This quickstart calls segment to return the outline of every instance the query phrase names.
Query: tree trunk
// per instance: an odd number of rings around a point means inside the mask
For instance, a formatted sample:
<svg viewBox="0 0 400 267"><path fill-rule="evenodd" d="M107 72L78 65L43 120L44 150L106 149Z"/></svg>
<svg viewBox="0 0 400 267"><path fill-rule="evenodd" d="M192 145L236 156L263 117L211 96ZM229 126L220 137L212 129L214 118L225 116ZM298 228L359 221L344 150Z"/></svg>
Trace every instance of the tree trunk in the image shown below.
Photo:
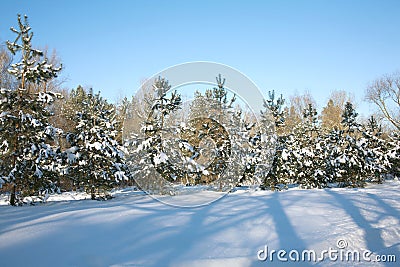
<svg viewBox="0 0 400 267"><path fill-rule="evenodd" d="M95 194L95 189L93 185L91 188L91 200L95 200L96 199Z"/></svg>
<svg viewBox="0 0 400 267"><path fill-rule="evenodd" d="M16 186L14 183L10 198L10 205L15 206L16 206Z"/></svg>

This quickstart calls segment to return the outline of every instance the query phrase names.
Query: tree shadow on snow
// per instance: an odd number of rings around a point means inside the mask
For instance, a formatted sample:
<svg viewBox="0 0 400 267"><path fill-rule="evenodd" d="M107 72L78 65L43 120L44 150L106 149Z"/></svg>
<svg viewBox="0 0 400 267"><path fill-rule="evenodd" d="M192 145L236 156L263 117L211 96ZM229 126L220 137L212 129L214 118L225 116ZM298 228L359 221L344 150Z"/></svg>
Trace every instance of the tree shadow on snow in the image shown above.
<svg viewBox="0 0 400 267"><path fill-rule="evenodd" d="M43 231L33 238L26 238L22 243L6 246L0 252L0 257L7 263L9 259L16 266L29 262L39 262L44 266L122 266L191 266L195 263L199 266L214 266L227 265L225 261L233 260L231 266L281 266L285 265L300 266L314 266L316 262L281 262L276 259L263 261L257 260L257 252L266 245L271 249L288 251L295 249L299 251L310 249L288 214L285 208L301 205L301 196L292 195L282 203L285 196L284 192L271 192L260 195L242 195L228 196L209 205L195 208L178 208L169 206L143 195L120 197L106 202L86 201L75 201L68 204L63 203L51 204L36 207L8 208L3 210L2 218L6 220L0 224L8 226L0 230L0 237L9 234L18 234L38 230ZM381 229L373 226L379 221L389 216L399 218L399 211L374 194L367 194L368 199L363 201L373 202L377 208L372 210L377 215L377 219L366 218L361 207L366 203L358 203L358 198L330 190L324 190L331 196L335 206L341 207L360 229L364 231L367 248L376 253L387 253L399 255L399 244L395 244L390 247L385 247ZM51 251L43 258L40 253L30 253L31 248L42 251ZM46 232L48 225L50 230Z"/></svg>
<svg viewBox="0 0 400 267"><path fill-rule="evenodd" d="M352 220L364 233L364 239L367 247L366 248L374 254L386 255L393 254L397 257L400 255L400 243L399 243L386 247L383 238L383 228L373 226L379 223L379 221L391 216L400 219L398 210L386 203L379 197L370 193L366 193L367 198L364 199L364 201L372 200L374 205L370 203L360 202L363 198L355 199L347 195L339 193L333 190L326 190L327 193L334 197L334 199ZM386 266L397 266L396 263L384 262L380 263ZM367 213L373 213L375 219L368 217ZM363 208L359 206L364 206Z"/></svg>
<svg viewBox="0 0 400 267"><path fill-rule="evenodd" d="M257 198L263 203L262 206L266 207L266 213L272 216L275 231L279 240L279 247L270 247L269 250L273 249L277 251L283 249L288 253L292 250L296 250L301 253L304 249L305 250L309 249L302 238L298 234L295 229L282 204L282 192L273 192L270 198L265 198L265 196ZM284 257L289 261L279 261L275 252L272 259L269 257L264 261L256 261L252 262L251 266L288 266L286 265L295 266L313 266L312 262L302 261L300 255L300 261L291 261L287 253ZM289 203L290 205L295 203ZM268 228L268 225L264 226Z"/></svg>

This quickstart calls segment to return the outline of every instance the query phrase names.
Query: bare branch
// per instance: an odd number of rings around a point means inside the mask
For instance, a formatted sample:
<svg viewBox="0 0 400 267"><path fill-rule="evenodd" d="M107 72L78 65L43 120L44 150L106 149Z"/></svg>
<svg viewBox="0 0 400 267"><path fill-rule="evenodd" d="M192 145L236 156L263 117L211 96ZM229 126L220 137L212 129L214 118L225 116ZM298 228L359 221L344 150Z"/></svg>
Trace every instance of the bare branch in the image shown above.
<svg viewBox="0 0 400 267"><path fill-rule="evenodd" d="M370 83L366 90L366 100L370 102L375 104L379 109L384 117L394 126L400 131L400 72L397 72L390 75L386 75Z"/></svg>

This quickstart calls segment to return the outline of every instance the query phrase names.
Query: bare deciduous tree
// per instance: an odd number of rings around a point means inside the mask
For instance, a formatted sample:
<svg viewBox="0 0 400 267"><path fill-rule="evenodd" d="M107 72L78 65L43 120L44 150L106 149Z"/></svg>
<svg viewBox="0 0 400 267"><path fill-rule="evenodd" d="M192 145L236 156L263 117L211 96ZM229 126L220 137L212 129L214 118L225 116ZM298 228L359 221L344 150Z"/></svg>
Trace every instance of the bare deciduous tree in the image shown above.
<svg viewBox="0 0 400 267"><path fill-rule="evenodd" d="M341 116L344 110L345 104L348 102L354 103L353 97L346 92L341 90L336 90L331 93L327 105L323 108L321 113L322 127L325 130L330 131L334 129L341 129L342 127L341 123L342 119Z"/></svg>
<svg viewBox="0 0 400 267"><path fill-rule="evenodd" d="M400 131L400 72L395 72L395 73L383 76L375 80L369 84L366 90L366 98L370 103L374 103L379 109L380 113L395 127Z"/></svg>
<svg viewBox="0 0 400 267"><path fill-rule="evenodd" d="M13 86L15 82L15 80L12 75L9 74L8 69L10 66L12 62L12 57L11 53L6 50L2 48L0 48L0 88L4 88L13 89Z"/></svg>
<svg viewBox="0 0 400 267"><path fill-rule="evenodd" d="M305 92L304 94L300 95L296 94L296 95L290 97L290 104L287 108L286 106L285 111L286 117L284 129L282 129L282 133L288 134L293 131L294 127L298 126L304 119L304 115L303 113L304 111L308 106L310 104L315 107L316 106L316 102L309 92Z"/></svg>
<svg viewBox="0 0 400 267"><path fill-rule="evenodd" d="M315 107L316 106L316 102L315 100L309 92L305 92L304 94L300 95L295 95L290 97L290 106L293 107L293 112L299 116L299 118L303 118L303 112L309 105L310 104Z"/></svg>

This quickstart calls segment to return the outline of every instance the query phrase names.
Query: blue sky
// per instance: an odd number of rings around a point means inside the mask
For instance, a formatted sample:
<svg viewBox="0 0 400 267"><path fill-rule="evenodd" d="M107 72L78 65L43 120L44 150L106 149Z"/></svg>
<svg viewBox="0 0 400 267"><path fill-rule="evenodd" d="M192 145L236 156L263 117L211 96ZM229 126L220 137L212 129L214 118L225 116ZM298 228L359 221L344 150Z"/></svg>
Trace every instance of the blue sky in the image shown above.
<svg viewBox="0 0 400 267"><path fill-rule="evenodd" d="M41 0L30 1L12 0L3 0L1 4L0 29L0 42L15 38L8 28L16 25L16 13L27 14L34 32L34 46L55 48L65 67L63 75L67 80L65 87L74 88L79 84L92 87L113 102L123 95L133 95L142 80L172 65L192 61L211 61L226 64L241 71L249 77L266 93L273 89L287 97L309 91L317 101L319 108L325 105L332 90L344 90L354 94L361 113L370 113L370 106L362 102L366 85L372 80L384 74L400 70L400 1L379 0L371 1L367 0L251 1L119 1L95 1L71 0L67 1Z"/></svg>

